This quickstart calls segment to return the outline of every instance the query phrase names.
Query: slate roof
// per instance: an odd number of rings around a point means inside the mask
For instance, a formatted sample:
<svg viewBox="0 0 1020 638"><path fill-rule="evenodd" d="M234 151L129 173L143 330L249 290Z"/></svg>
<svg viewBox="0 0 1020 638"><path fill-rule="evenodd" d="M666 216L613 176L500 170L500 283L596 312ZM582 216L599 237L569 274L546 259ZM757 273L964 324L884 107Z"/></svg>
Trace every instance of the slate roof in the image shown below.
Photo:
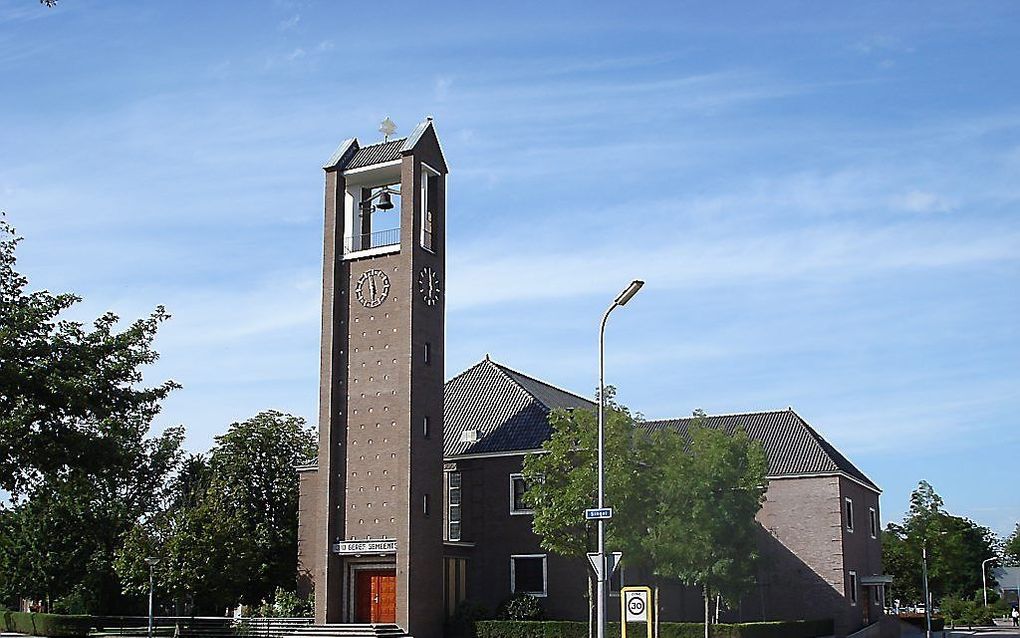
<svg viewBox="0 0 1020 638"><path fill-rule="evenodd" d="M592 409L596 406L592 401L553 386L496 363L487 358L446 382L444 397L444 452L445 456L537 449L553 434L548 422L548 413L557 408L581 408ZM468 430L478 430L479 438L475 442L462 441L462 434Z"/></svg>
<svg viewBox="0 0 1020 638"><path fill-rule="evenodd" d="M508 453L538 449L552 433L546 417L554 409L596 409L594 402L496 363L487 358L448 381L445 386L444 455L448 457L465 454ZM750 438L761 442L768 461L768 475L774 477L820 474L844 473L876 490L880 489L792 409L725 415L708 415L705 424L731 433L742 426ZM686 436L695 417L644 422L640 426L651 431L670 428ZM478 441L462 441L462 434L468 430L478 430Z"/></svg>
<svg viewBox="0 0 1020 638"><path fill-rule="evenodd" d="M871 480L834 447L823 438L802 418L791 407L783 410L725 415L707 415L706 426L722 429L730 434L741 426L747 433L749 438L761 442L768 462L767 475L776 477L843 472L874 489L880 489ZM694 416L678 419L647 421L641 425L650 431L672 429L687 437Z"/></svg>
<svg viewBox="0 0 1020 638"><path fill-rule="evenodd" d="M345 168L349 170L382 163L400 159L402 148L407 138L399 138L359 148Z"/></svg>

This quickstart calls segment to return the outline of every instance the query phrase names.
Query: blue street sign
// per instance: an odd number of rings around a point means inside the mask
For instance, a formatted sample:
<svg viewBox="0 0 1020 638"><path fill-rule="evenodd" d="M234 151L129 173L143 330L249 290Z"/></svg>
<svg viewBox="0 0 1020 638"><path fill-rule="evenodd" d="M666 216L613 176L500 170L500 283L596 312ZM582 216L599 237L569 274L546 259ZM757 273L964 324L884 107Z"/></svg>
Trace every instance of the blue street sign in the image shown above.
<svg viewBox="0 0 1020 638"><path fill-rule="evenodd" d="M613 515L612 508L593 508L587 509L584 512L586 520L602 520L611 519Z"/></svg>

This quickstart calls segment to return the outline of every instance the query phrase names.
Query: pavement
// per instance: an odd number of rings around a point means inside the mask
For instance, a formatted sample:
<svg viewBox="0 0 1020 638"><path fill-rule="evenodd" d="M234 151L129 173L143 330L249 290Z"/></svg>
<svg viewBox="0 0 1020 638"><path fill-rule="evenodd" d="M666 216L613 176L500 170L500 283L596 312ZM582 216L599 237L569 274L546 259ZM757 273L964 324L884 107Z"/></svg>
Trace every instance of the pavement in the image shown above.
<svg viewBox="0 0 1020 638"><path fill-rule="evenodd" d="M995 627L965 628L948 629L944 631L932 631L932 638L965 638L986 636L1000 638L1020 638L1020 628L1012 627L1012 621L997 619ZM902 630L901 638L925 638L925 632L905 623L901 623Z"/></svg>
<svg viewBox="0 0 1020 638"><path fill-rule="evenodd" d="M1006 620L996 619L996 627L964 628L947 629L943 632L932 632L932 638L965 638L987 636L993 636L999 638L1020 638L1020 628L1012 627L1012 620ZM925 636L923 631L916 634L911 634L903 633L901 638L913 638L916 636Z"/></svg>

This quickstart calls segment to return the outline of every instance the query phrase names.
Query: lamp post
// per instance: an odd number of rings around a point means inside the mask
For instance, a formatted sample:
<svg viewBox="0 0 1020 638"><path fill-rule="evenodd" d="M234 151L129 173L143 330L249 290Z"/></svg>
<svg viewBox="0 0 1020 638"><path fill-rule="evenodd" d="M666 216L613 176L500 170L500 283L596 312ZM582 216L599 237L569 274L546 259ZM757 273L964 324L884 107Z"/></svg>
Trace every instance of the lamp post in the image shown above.
<svg viewBox="0 0 1020 638"><path fill-rule="evenodd" d="M149 566L150 572L149 585L148 618L148 638L153 638L154 611L153 602L154 580L154 568L159 562L159 557L147 557L144 562Z"/></svg>
<svg viewBox="0 0 1020 638"><path fill-rule="evenodd" d="M610 314L615 308L624 306L641 288L645 283L640 280L634 280L614 301L606 311L601 322L599 334L599 400L598 423L598 508L602 510L605 506L604 483L604 421L605 399L604 362L604 338L606 324ZM598 552L597 559L599 567L597 575L597 638L605 638L606 612L606 595L607 567L605 557L605 520L601 518L598 521Z"/></svg>
<svg viewBox="0 0 1020 638"><path fill-rule="evenodd" d="M926 638L931 638L931 612L932 602L929 588L927 562L927 535L923 537L922 552L922 562L924 585L926 623ZM947 529L938 532L938 536L944 536L950 533Z"/></svg>
<svg viewBox="0 0 1020 638"><path fill-rule="evenodd" d="M987 563L997 558L993 556L982 561L981 565L982 571L983 593L984 607L988 608L987 593L987 584L986 567Z"/></svg>
<svg viewBox="0 0 1020 638"><path fill-rule="evenodd" d="M926 626L926 638L931 638L931 610L927 566L927 540L924 539L922 547L922 557L923 579L925 602Z"/></svg>

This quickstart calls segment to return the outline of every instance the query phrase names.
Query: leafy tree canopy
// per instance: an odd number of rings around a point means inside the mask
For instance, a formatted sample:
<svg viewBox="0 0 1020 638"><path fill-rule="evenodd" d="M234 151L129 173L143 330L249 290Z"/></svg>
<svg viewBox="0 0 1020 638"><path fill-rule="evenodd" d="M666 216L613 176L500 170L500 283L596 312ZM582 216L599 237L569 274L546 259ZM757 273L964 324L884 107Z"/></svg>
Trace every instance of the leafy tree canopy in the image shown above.
<svg viewBox="0 0 1020 638"><path fill-rule="evenodd" d="M955 516L945 511L943 501L928 482L922 480L911 495L909 512L901 524L890 523L882 536L884 569L894 577L891 592L892 597L901 599L906 604L923 601L922 549L926 546L928 555L929 589L936 602L946 595L961 599L970 598L982 585L980 565L983 560L995 556L996 539L991 530L966 518ZM988 571L990 586L994 584L991 571Z"/></svg>
<svg viewBox="0 0 1020 638"><path fill-rule="evenodd" d="M525 459L523 473L528 486L526 501L534 510L533 529L540 536L543 549L566 556L584 557L586 553L597 550L597 524L584 519L584 510L597 505L597 414L589 410L555 410L548 417L554 434L543 445L543 453L530 455ZM607 526L607 551L623 551L630 563L648 561L640 540L647 530L647 514L655 504L650 500L651 486L656 477L655 449L648 437L635 426L635 419L627 409L614 401L615 390L611 386L608 390L604 426L606 506L615 508L612 525Z"/></svg>
<svg viewBox="0 0 1020 638"><path fill-rule="evenodd" d="M168 511L130 531L117 560L117 569L129 590L145 592L148 584L147 556L160 557L156 580L163 593L178 603L178 612L215 613L241 602L252 606L274 596L276 589L294 590L296 570L298 478L294 467L310 460L316 449L315 437L302 418L274 411L265 411L245 421L232 424L225 435L218 437L209 457L193 456L186 460L174 481Z"/></svg>
<svg viewBox="0 0 1020 638"><path fill-rule="evenodd" d="M160 324L169 317L161 305L147 318L138 320L118 333L119 317L109 312L96 319L90 328L79 322L62 319L60 315L82 300L72 293L55 294L45 291L27 292L28 279L16 271L16 248L21 240L6 220L0 218L0 361L4 362L0 372L0 487L18 497L47 479L66 479L72 471L92 475L131 471L146 445L145 436L165 397L179 385L170 380L151 387L142 387L142 367L155 362L159 355L150 347Z"/></svg>
<svg viewBox="0 0 1020 638"><path fill-rule="evenodd" d="M698 412L698 421L689 428L690 438L688 442L675 436L659 438L656 446L664 456L663 474L657 485L657 514L645 541L649 553L655 557L655 570L658 575L677 578L688 584L701 586L705 600L706 636L708 632L711 599L717 594L732 604L753 584L757 565L757 535L761 529L755 518L764 501L766 459L760 443L750 440L742 429L731 434L704 425L703 413Z"/></svg>
<svg viewBox="0 0 1020 638"><path fill-rule="evenodd" d="M16 249L21 240L5 219L0 219L0 378L0 488L12 494L8 503L0 506L0 598L25 597L40 600L57 609L76 611L106 611L118 598L121 590L111 562L124 532L162 508L166 480L179 460L183 429L175 426L152 438L147 434L165 396L178 386L172 381L143 388L141 368L159 357L151 346L159 325L169 317L162 308L118 331L119 317L107 312L90 326L62 318L62 314L82 300L77 295L27 291L28 279L16 270Z"/></svg>
<svg viewBox="0 0 1020 638"><path fill-rule="evenodd" d="M754 579L757 524L755 517L764 499L766 462L762 448L741 430L732 435L703 425L701 421L691 428L689 441L670 429L648 433L626 409L616 403L609 388L605 421L606 505L614 507L614 516L607 528L607 551L622 550L627 564L650 566L656 574L702 587L707 597L718 593L734 601ZM596 525L583 519L583 510L597 503L597 416L589 410L555 411L549 416L554 435L543 445L543 452L526 457L523 471L529 486L526 498L534 509L533 527L545 549L562 555L581 556L596 549Z"/></svg>
<svg viewBox="0 0 1020 638"><path fill-rule="evenodd" d="M1020 523L1018 523L1013 532L1006 540L1003 545L1003 555L1006 560L1014 564L1020 564Z"/></svg>

